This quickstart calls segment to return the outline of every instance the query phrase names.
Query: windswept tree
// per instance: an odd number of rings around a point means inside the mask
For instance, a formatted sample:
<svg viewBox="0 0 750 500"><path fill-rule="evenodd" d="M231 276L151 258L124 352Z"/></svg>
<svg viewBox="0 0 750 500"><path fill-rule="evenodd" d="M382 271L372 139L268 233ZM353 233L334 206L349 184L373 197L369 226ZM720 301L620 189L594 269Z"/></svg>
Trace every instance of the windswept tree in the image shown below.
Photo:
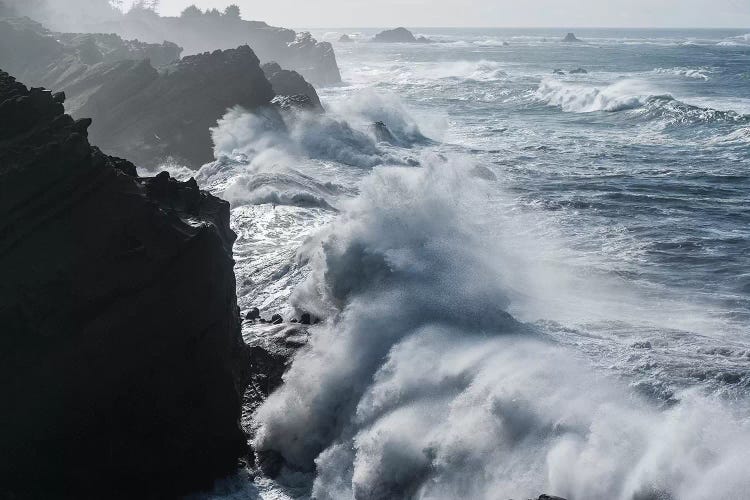
<svg viewBox="0 0 750 500"><path fill-rule="evenodd" d="M197 7L194 5L190 5L182 11L181 16L181 17L186 18L190 18L199 17L203 15L202 11Z"/></svg>
<svg viewBox="0 0 750 500"><path fill-rule="evenodd" d="M239 6L235 4L229 4L231 5L227 6L224 12L224 16L230 18L240 19L241 17L241 12Z"/></svg>

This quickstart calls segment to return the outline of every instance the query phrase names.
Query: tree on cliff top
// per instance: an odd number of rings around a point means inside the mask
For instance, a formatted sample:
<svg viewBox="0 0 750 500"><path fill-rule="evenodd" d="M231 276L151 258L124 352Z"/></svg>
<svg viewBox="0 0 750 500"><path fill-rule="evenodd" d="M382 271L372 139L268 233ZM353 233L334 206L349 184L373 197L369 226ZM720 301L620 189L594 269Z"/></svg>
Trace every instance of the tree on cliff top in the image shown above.
<svg viewBox="0 0 750 500"><path fill-rule="evenodd" d="M241 19L241 12L239 6L235 4L229 4L231 5L227 6L224 12L224 16L231 18Z"/></svg>
<svg viewBox="0 0 750 500"><path fill-rule="evenodd" d="M182 17L186 18L191 17L199 17L203 15L202 11L197 7L194 5L190 5L182 11L181 16Z"/></svg>

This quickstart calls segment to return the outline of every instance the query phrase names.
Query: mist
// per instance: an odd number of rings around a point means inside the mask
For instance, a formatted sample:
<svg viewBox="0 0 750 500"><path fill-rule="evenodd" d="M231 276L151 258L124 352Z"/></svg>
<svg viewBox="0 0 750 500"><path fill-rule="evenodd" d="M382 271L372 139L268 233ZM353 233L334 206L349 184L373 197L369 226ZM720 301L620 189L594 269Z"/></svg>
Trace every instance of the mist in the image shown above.
<svg viewBox="0 0 750 500"><path fill-rule="evenodd" d="M235 0L247 17L271 23L296 27L383 27L387 26L442 27L456 26L495 27L750 27L750 0L610 0L606 1L588 0L535 0L524 2L509 0L479 0L470 2L470 8L461 0L386 0L376 3L359 0L324 0L316 2L301 2L294 0L282 0L267 3L244 0ZM163 15L177 15L188 5L193 3L202 8L224 8L227 2L223 0L162 0L159 8Z"/></svg>

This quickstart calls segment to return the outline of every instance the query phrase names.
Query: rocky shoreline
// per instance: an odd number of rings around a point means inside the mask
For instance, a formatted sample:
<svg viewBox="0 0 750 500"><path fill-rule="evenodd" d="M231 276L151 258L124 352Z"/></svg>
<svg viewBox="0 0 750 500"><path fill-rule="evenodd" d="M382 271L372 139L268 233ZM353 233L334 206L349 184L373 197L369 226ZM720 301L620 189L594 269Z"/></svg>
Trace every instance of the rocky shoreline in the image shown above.
<svg viewBox="0 0 750 500"><path fill-rule="evenodd" d="M54 33L28 18L0 18L0 67L32 85L66 92L66 112L77 118L93 118L93 123L89 131L92 141L109 154L124 156L144 167L157 167L160 162L171 160L195 169L213 159L213 145L209 130L233 105L252 109L269 105L275 97L305 96L304 105L314 110L323 110L315 89L298 72L284 69L277 63L267 63L262 68L254 51L248 45L179 58L182 49L169 41L158 45L124 40L116 35Z"/></svg>
<svg viewBox="0 0 750 500"><path fill-rule="evenodd" d="M63 111L64 95L24 87L6 73L0 73L0 252L0 321L3 325L0 353L0 384L4 397L0 438L0 496L11 498L68 497L172 497L210 486L214 480L233 472L246 450L246 438L239 425L241 400L249 375L250 350L241 339L232 253L235 236L229 226L229 204L199 190L194 180L180 183L163 173L153 178L138 178L131 162L107 156L89 144L86 133L91 120L74 120Z"/></svg>

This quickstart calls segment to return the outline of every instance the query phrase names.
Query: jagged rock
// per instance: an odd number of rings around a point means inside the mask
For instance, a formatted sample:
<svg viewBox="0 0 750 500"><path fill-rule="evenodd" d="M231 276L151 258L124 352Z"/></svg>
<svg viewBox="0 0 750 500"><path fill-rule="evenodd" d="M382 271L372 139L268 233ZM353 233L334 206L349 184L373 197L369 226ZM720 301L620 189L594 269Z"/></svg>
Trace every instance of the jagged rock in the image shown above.
<svg viewBox="0 0 750 500"><path fill-rule="evenodd" d="M278 63L272 62L262 65L264 75L271 84L274 92L278 96L290 97L303 96L309 98L306 103L299 102L304 107L308 107L321 110L323 109L318 95L314 87L306 81L300 74L295 71L281 69Z"/></svg>
<svg viewBox="0 0 750 500"><path fill-rule="evenodd" d="M245 319L248 320L253 320L253 321L260 318L260 312L259 308L255 307L250 310L246 315Z"/></svg>
<svg viewBox="0 0 750 500"><path fill-rule="evenodd" d="M124 40L113 34L91 34L53 33L40 24L27 18L0 18L0 67L17 78L32 85L59 90L71 89L68 93L68 98L74 98L86 88L85 82L94 73L101 70L100 65L109 65L125 60L149 60L153 66L158 67L169 64L179 59L182 48L170 42L155 44Z"/></svg>
<svg viewBox="0 0 750 500"><path fill-rule="evenodd" d="M339 42L344 43L350 43L354 41L348 34L344 34L339 38Z"/></svg>
<svg viewBox="0 0 750 500"><path fill-rule="evenodd" d="M392 144L397 144L398 141L396 139L392 134L384 122L380 121L373 123L372 128L374 134L378 142L384 142Z"/></svg>
<svg viewBox="0 0 750 500"><path fill-rule="evenodd" d="M390 30L386 30L375 35L373 41L384 43L415 43L418 41L411 32L405 28L400 27Z"/></svg>
<svg viewBox="0 0 750 500"><path fill-rule="evenodd" d="M277 61L282 67L297 71L307 80L317 85L327 85L339 83L341 78L334 51L330 43L317 41L308 33L297 33L293 30L270 26L264 22L246 21L238 17L205 15L174 17L163 17L144 9L135 9L117 19L91 26L91 31L114 32L125 38L156 42L170 40L185 48L185 54L194 54L217 49L229 49L248 44L263 62Z"/></svg>
<svg viewBox="0 0 750 500"><path fill-rule="evenodd" d="M565 42L581 42L575 35L574 33L567 33L565 37L564 37L562 41Z"/></svg>
<svg viewBox="0 0 750 500"><path fill-rule="evenodd" d="M165 174L149 179L138 178L131 163L105 155L87 141L88 120L76 121L64 113L61 95L27 88L5 73L0 73L0 360L0 389L3 395L0 440L0 498L132 498L137 497L172 498L211 485L214 479L231 473L246 449L246 439L238 423L248 373L249 349L241 339L231 250L236 236L229 227L229 204L199 190L194 181L179 182Z"/></svg>
<svg viewBox="0 0 750 500"><path fill-rule="evenodd" d="M271 104L284 111L295 110L301 110L320 111L320 108L316 107L307 95L282 95L280 96L276 96L271 102Z"/></svg>
<svg viewBox="0 0 750 500"><path fill-rule="evenodd" d="M186 57L159 73L145 61L124 61L107 70L119 76L105 78L97 89L74 114L81 116L91 116L94 120L91 137L104 151L121 156L128 156L139 164L152 165L169 156L194 169L213 159L213 145L209 130L229 108L237 105L252 109L270 103L273 92L260 67L258 59L248 45L240 48Z"/></svg>
<svg viewBox="0 0 750 500"><path fill-rule="evenodd" d="M570 74L586 74L589 72L585 69L581 68L577 68L570 71Z"/></svg>

